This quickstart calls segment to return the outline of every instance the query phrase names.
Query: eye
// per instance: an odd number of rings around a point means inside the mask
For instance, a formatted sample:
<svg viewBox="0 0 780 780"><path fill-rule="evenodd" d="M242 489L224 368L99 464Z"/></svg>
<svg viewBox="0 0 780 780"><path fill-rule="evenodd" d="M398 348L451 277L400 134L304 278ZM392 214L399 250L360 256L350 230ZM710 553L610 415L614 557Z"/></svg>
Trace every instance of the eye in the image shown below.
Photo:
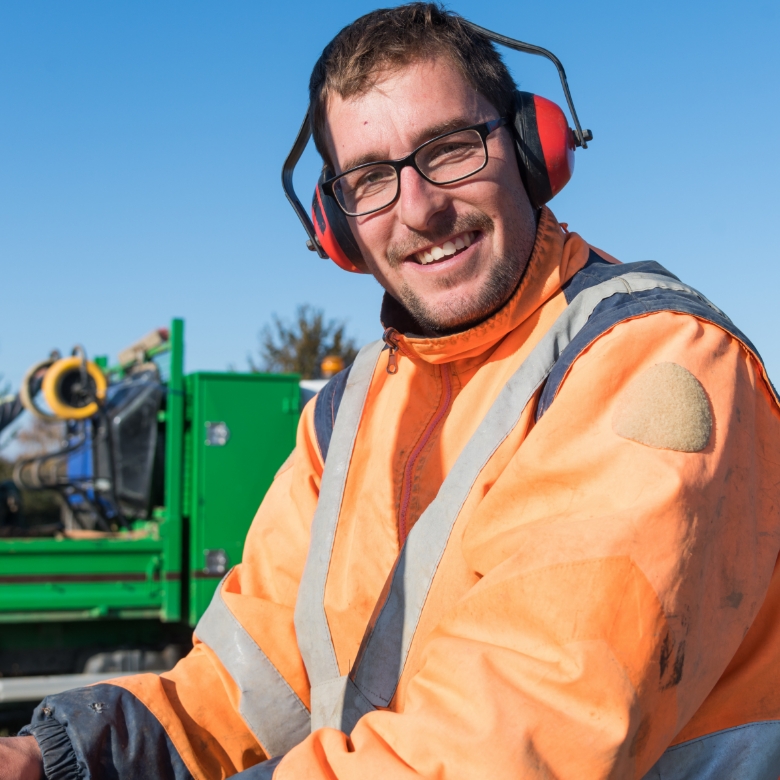
<svg viewBox="0 0 780 780"><path fill-rule="evenodd" d="M448 141L433 147L432 151L429 157L431 161L453 157L466 153L470 153L476 147L473 143L466 141Z"/></svg>
<svg viewBox="0 0 780 780"><path fill-rule="evenodd" d="M464 164L468 167L475 158L484 157L484 149L480 135L475 130L468 130L449 135L422 148L417 158L418 164L424 169L432 172L438 169Z"/></svg>
<svg viewBox="0 0 780 780"><path fill-rule="evenodd" d="M340 181L344 193L350 193L354 196L361 197L383 188L395 180L395 172L393 168L388 166L377 166L358 170L344 176Z"/></svg>
<svg viewBox="0 0 780 780"><path fill-rule="evenodd" d="M360 178L358 185L365 187L382 183L387 181L392 177L393 171L370 169Z"/></svg>

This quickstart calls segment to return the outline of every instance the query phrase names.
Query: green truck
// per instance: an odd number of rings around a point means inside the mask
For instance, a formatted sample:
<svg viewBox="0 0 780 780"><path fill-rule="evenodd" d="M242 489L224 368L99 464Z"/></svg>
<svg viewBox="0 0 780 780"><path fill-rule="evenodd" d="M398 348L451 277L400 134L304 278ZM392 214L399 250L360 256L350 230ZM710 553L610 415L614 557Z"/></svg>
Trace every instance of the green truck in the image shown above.
<svg viewBox="0 0 780 780"><path fill-rule="evenodd" d="M127 673L169 669L190 647L192 629L207 606L220 579L241 558L244 539L255 512L275 473L294 447L301 397L298 375L246 373L183 372L184 324L177 319L153 341L141 342L114 367L99 359L89 366L82 354L60 361L67 369L54 384L44 377L44 394L73 405L75 418L67 422L66 440L60 451L17 462L13 480L21 489L53 489L60 494L64 521L49 528L36 524L4 529L0 539L0 720L15 722L43 695ZM98 365L97 383L89 376Z"/></svg>

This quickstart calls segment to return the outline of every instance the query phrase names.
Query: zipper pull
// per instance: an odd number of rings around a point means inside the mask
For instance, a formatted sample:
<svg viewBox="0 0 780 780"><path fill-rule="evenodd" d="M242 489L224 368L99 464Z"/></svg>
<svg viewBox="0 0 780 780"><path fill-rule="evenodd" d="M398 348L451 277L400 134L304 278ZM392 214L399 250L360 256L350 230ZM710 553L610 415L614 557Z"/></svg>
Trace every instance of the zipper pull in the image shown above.
<svg viewBox="0 0 780 780"><path fill-rule="evenodd" d="M384 330L382 339L389 348L388 361L386 369L387 373L392 375L398 372L397 354L398 348L398 344L395 338L397 331L391 327Z"/></svg>

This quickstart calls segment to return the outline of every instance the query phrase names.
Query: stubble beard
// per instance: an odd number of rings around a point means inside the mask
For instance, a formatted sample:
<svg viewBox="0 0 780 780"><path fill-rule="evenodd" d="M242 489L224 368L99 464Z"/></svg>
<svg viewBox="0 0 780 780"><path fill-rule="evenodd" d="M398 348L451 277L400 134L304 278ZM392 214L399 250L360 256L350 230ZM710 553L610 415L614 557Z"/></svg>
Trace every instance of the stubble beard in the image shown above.
<svg viewBox="0 0 780 780"><path fill-rule="evenodd" d="M396 293L402 304L421 327L423 335L442 336L462 331L483 321L501 308L516 290L525 269L533 242L529 246L517 245L517 251L490 259L490 273L476 292L468 296L455 293L447 297L444 303L434 306L428 303L405 282ZM459 217L444 229L436 230L437 236L426 236L426 243L436 243L450 235L473 231L484 233L483 241L493 235L495 229L493 220L486 214L478 212ZM468 268L437 280L437 287L444 290L456 288L470 272ZM389 264L394 267L415 250L409 243L388 251ZM417 245L424 246L421 240Z"/></svg>

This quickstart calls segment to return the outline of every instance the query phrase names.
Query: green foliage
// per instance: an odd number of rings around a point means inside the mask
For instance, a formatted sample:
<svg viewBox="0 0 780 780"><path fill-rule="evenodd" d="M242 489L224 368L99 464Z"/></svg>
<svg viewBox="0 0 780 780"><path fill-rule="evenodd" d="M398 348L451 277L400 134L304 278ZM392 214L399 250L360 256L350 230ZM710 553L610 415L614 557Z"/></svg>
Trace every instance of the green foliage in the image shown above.
<svg viewBox="0 0 780 780"><path fill-rule="evenodd" d="M321 378L320 364L327 355L342 357L346 366L353 362L357 354L357 343L346 335L346 323L332 319L326 321L324 311L305 304L297 308L295 321L291 324L284 321L277 315L272 316L272 325L266 325L260 333L259 365L249 358L250 371L265 371L275 373L298 373L304 379Z"/></svg>

